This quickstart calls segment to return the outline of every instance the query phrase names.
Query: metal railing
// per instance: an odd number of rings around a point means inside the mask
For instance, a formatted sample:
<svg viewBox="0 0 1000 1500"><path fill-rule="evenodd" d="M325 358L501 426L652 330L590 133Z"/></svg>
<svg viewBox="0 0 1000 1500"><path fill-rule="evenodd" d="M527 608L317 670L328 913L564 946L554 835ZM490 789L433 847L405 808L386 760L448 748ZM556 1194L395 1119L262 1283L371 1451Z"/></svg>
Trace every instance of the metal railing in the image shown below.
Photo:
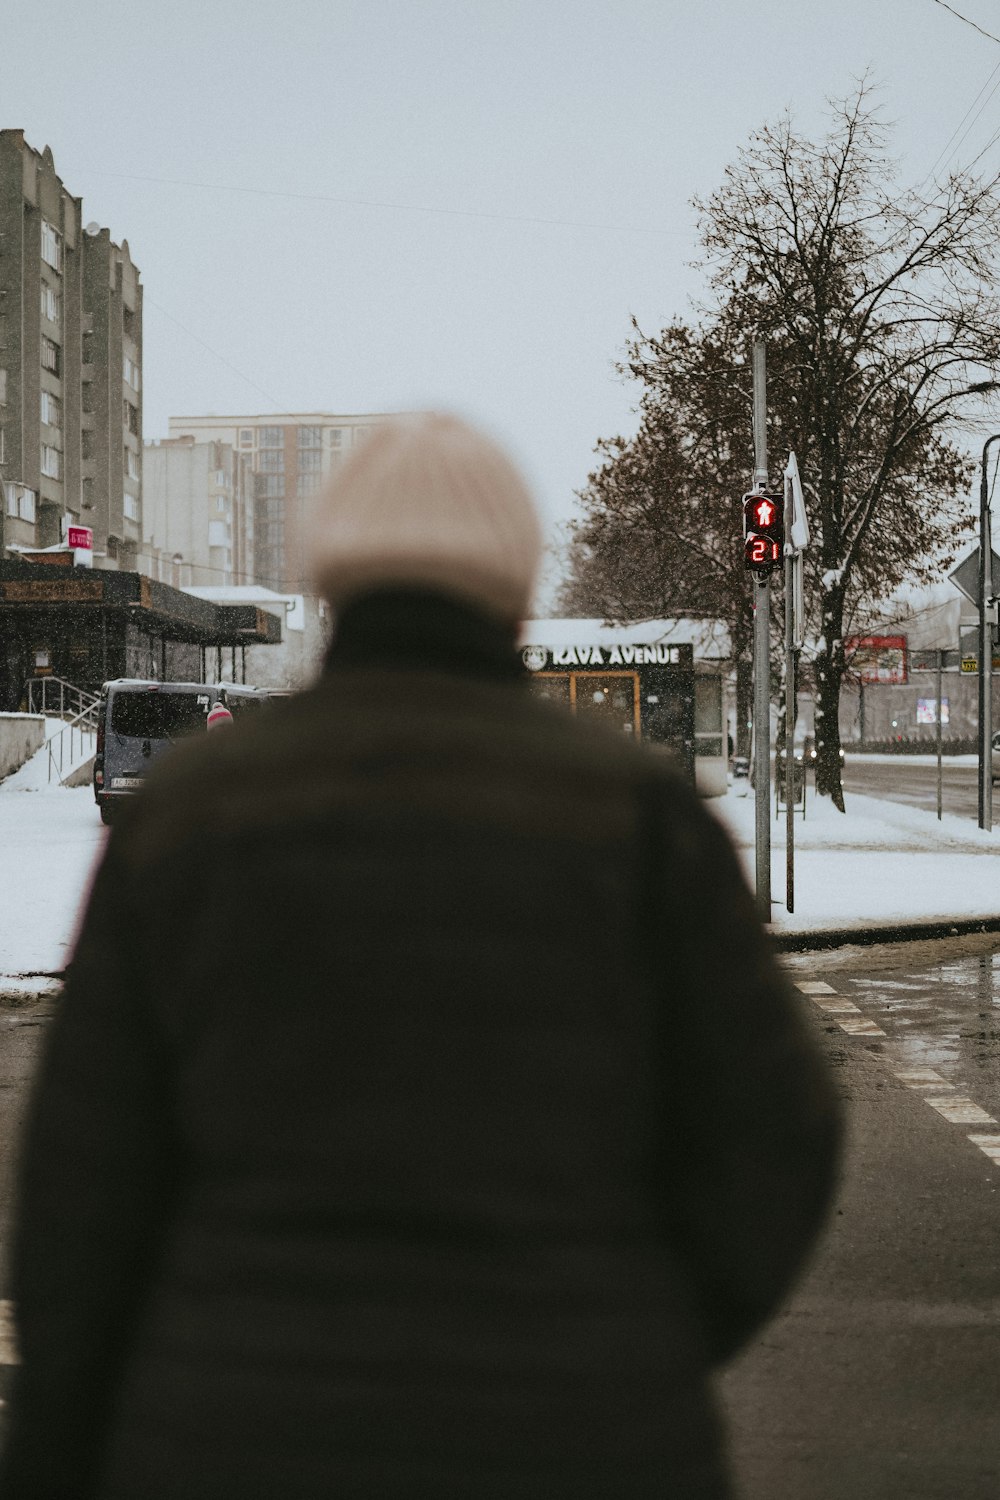
<svg viewBox="0 0 1000 1500"><path fill-rule="evenodd" d="M48 758L48 769L47 778L50 784L54 778L61 782L96 749L98 700L94 699L78 713L59 731L47 740Z"/></svg>
<svg viewBox="0 0 1000 1500"><path fill-rule="evenodd" d="M82 689L67 680L54 676L30 678L26 683L28 712L32 713L49 714L72 719L78 717L83 711L94 707L99 701L98 696Z"/></svg>

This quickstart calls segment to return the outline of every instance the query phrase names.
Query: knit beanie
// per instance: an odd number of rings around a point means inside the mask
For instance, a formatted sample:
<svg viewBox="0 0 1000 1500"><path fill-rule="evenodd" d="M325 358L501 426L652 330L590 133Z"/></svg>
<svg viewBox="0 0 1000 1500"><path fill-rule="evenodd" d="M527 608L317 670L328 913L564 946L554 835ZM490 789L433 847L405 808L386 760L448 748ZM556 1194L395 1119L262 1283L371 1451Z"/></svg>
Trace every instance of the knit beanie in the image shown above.
<svg viewBox="0 0 1000 1500"><path fill-rule="evenodd" d="M503 451L491 440L455 416L432 413L389 418L378 424L318 497L310 529L310 566L319 591L337 608L362 592L388 586L419 586L454 594L504 620L514 622L528 615L541 554L542 534L536 510L523 478Z"/></svg>

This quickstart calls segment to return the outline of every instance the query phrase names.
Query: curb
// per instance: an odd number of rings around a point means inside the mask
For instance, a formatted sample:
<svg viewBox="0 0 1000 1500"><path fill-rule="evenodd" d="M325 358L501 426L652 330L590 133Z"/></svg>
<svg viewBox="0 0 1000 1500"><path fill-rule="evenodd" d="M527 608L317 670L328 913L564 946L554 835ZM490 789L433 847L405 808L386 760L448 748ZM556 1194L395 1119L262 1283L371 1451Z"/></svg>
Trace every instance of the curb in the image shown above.
<svg viewBox="0 0 1000 1500"><path fill-rule="evenodd" d="M828 929L794 932L770 932L773 944L777 952L819 951L849 945L870 946L925 939L936 939L974 934L1000 933L1000 916L983 918L970 918L940 919L922 922L898 923L891 926L847 929Z"/></svg>

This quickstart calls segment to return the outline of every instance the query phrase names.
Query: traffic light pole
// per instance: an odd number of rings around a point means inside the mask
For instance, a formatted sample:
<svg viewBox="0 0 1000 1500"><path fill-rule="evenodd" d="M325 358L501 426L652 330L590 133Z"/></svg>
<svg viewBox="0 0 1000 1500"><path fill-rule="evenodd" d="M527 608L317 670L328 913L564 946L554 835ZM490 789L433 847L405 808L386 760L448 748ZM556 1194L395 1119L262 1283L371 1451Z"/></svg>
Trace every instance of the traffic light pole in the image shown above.
<svg viewBox="0 0 1000 1500"><path fill-rule="evenodd" d="M770 584L768 576L754 581L754 708L753 713L754 755L756 906L761 920L769 923L771 916L770 769L769 627L770 623ZM753 394L754 482L756 488L766 489L768 476L766 424L766 359L764 342L756 339L753 345Z"/></svg>
<svg viewBox="0 0 1000 1500"><path fill-rule="evenodd" d="M797 702L795 675L793 574L794 564L791 553L785 557L785 663L784 718L786 829L786 912L794 913L794 841L795 779L794 739ZM804 793L805 763L803 758L803 789ZM776 776L780 771L776 765Z"/></svg>

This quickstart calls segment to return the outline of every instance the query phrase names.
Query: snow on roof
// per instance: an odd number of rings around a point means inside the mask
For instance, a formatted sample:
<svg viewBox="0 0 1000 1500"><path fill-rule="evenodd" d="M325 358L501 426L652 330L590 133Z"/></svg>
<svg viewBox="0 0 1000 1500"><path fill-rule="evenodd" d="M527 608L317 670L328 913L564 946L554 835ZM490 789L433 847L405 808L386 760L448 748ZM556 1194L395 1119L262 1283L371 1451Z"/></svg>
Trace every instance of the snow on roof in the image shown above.
<svg viewBox="0 0 1000 1500"><path fill-rule="evenodd" d="M304 630L304 600L301 594L282 594L260 585L230 585L226 586L186 586L180 591L219 604L255 604L282 619L289 630Z"/></svg>

